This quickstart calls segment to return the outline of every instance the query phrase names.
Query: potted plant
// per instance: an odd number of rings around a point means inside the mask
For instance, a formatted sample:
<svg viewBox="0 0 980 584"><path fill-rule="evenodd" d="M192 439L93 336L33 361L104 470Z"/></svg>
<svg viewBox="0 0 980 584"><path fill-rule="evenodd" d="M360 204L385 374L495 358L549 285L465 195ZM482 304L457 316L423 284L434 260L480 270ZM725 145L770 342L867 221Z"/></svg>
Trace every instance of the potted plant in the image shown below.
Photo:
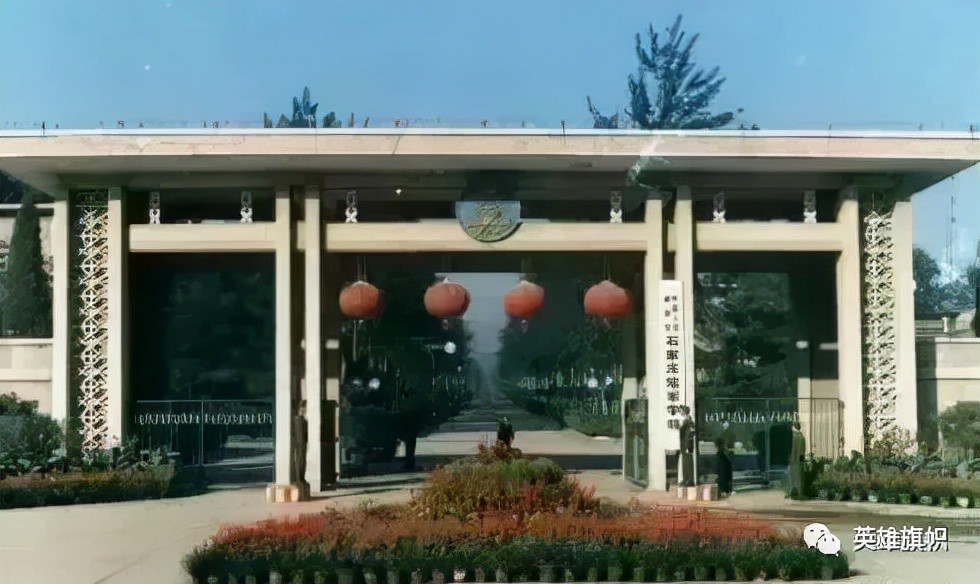
<svg viewBox="0 0 980 584"><path fill-rule="evenodd" d="M849 496L850 500L860 502L866 500L866 489L862 485L855 483L850 486L849 491Z"/></svg>
<svg viewBox="0 0 980 584"><path fill-rule="evenodd" d="M576 581L575 573L572 569L566 568L564 571L564 581L567 583Z"/></svg>
<svg viewBox="0 0 980 584"><path fill-rule="evenodd" d="M555 567L552 565L544 564L539 566L540 576L540 582L545 583L550 583L555 582Z"/></svg>
<svg viewBox="0 0 980 584"><path fill-rule="evenodd" d="M622 566L618 562L612 561L609 565L607 569L607 577L609 582L623 582L623 570Z"/></svg>
<svg viewBox="0 0 980 584"><path fill-rule="evenodd" d="M971 498L968 496L957 496L956 499L957 505L962 508L970 508Z"/></svg>
<svg viewBox="0 0 980 584"><path fill-rule="evenodd" d="M708 580L710 571L709 566L703 563L697 563L694 567L693 571L694 575L694 580L699 581L704 581Z"/></svg>
<svg viewBox="0 0 980 584"><path fill-rule="evenodd" d="M386 570L386 584L400 584L400 575L398 569L394 566L388 566Z"/></svg>
<svg viewBox="0 0 980 584"><path fill-rule="evenodd" d="M343 567L336 570L337 576L338 584L354 584L354 569L350 567Z"/></svg>
<svg viewBox="0 0 980 584"><path fill-rule="evenodd" d="M587 569L586 576L586 581L589 582L594 583L599 581L599 570L597 566L591 566Z"/></svg>
<svg viewBox="0 0 980 584"><path fill-rule="evenodd" d="M668 582L668 573L667 569L663 566L658 566L656 572L656 579L655 577L656 582Z"/></svg>
<svg viewBox="0 0 980 584"><path fill-rule="evenodd" d="M365 584L378 584L378 579L377 575L374 570L368 568L363 570L363 576Z"/></svg>
<svg viewBox="0 0 980 584"><path fill-rule="evenodd" d="M713 579L716 581L728 581L728 570L726 566L720 565L716 566L714 574L715 578Z"/></svg>
<svg viewBox="0 0 980 584"><path fill-rule="evenodd" d="M640 565L634 567L632 571L632 582L636 582L640 583L646 581L645 577L646 575L644 566Z"/></svg>
<svg viewBox="0 0 980 584"><path fill-rule="evenodd" d="M867 494L867 501L871 503L879 503L879 495L877 490L869 490Z"/></svg>
<svg viewBox="0 0 980 584"><path fill-rule="evenodd" d="M495 582L500 583L508 583L508 577L506 569L504 566L498 566L495 570Z"/></svg>
<svg viewBox="0 0 980 584"><path fill-rule="evenodd" d="M486 576L485 572L482 567L477 567L474 571L474 578L477 583L482 583L486 582ZM398 583L393 583L396 584Z"/></svg>
<svg viewBox="0 0 980 584"><path fill-rule="evenodd" d="M313 576L313 584L327 584L327 574L321 571L316 571Z"/></svg>
<svg viewBox="0 0 980 584"><path fill-rule="evenodd" d="M830 490L827 486L823 486L817 489L817 498L825 501L830 500Z"/></svg>
<svg viewBox="0 0 980 584"><path fill-rule="evenodd" d="M453 579L454 583L460 583L465 582L467 573L467 569L458 567L453 570ZM550 580L546 581L550 583Z"/></svg>

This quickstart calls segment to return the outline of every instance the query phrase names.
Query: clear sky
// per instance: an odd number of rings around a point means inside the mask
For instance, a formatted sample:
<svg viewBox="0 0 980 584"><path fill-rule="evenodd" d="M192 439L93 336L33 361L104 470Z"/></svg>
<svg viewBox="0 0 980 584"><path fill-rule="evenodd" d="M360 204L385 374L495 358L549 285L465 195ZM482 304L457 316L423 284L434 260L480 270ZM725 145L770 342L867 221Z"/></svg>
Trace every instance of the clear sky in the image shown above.
<svg viewBox="0 0 980 584"><path fill-rule="evenodd" d="M980 2L973 0L754 1L524 0L350 0L0 0L0 128L26 127L45 119L49 127L114 127L116 119L158 127L199 126L202 120L231 121L233 125L259 125L264 110L274 117L289 110L289 100L308 84L323 113L335 109L340 115L461 120L473 126L483 118L504 126L521 122L555 128L563 118L570 127L587 127L586 94L609 113L626 104L625 76L636 67L632 36L651 23L661 30L683 11L686 30L702 34L696 52L699 63L720 66L728 80L717 102L718 109L744 108L743 121L769 129L948 129L980 128ZM972 257L980 230L980 173L973 170L918 197L916 240L938 256L943 248L949 195L957 193L961 259Z"/></svg>

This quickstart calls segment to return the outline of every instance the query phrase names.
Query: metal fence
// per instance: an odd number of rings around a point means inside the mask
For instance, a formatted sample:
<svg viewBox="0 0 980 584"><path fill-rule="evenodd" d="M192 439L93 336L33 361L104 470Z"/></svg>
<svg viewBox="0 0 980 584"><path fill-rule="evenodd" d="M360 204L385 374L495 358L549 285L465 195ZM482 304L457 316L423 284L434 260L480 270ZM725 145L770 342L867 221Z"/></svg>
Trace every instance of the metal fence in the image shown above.
<svg viewBox="0 0 980 584"><path fill-rule="evenodd" d="M792 423L798 422L805 439L807 452L819 457L836 458L843 453L843 403L837 398L709 398L698 401L697 408L699 441L712 443L722 434L725 422L729 423L729 431L736 442L736 454L745 458L744 464L765 472L771 472L787 466L791 439Z"/></svg>
<svg viewBox="0 0 980 584"><path fill-rule="evenodd" d="M164 448L172 452L179 452L183 464L206 467L212 480L250 475L257 479L271 477L274 455L274 402L270 400L201 400L141 400L134 403L130 420L129 435L137 438L142 448Z"/></svg>

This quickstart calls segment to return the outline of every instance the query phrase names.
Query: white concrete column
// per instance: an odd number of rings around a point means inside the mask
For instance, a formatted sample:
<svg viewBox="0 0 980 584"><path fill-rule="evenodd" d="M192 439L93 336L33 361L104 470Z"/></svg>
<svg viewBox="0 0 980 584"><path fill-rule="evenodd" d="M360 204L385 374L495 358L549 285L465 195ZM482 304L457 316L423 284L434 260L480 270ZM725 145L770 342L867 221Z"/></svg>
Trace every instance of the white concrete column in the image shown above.
<svg viewBox="0 0 980 584"><path fill-rule="evenodd" d="M289 186L277 186L275 197L275 236L276 240L275 261L275 338L276 342L275 357L275 481L277 485L292 485L290 457L292 449L293 355L292 305L293 233L291 190Z"/></svg>
<svg viewBox="0 0 980 584"><path fill-rule="evenodd" d="M695 240L695 224L693 210L693 201L690 186L677 186L674 213L675 245L674 268L674 279L682 283L684 343L685 369L682 399L690 411L693 420L698 420L698 414L696 410L695 389L694 304L695 271L694 266ZM698 477L698 457L696 453L693 462L694 479L696 484ZM697 450L698 439L694 443Z"/></svg>
<svg viewBox="0 0 980 584"><path fill-rule="evenodd" d="M128 386L128 368L129 346L128 316L129 310L128 295L128 230L124 194L121 188L111 187L108 194L108 291L108 331L107 356L108 430L110 438L125 439L124 405Z"/></svg>
<svg viewBox="0 0 980 584"><path fill-rule="evenodd" d="M52 418L60 422L66 421L71 412L70 399L70 354L71 338L69 294L70 276L70 203L66 193L63 198L56 200L53 205L53 215L50 234L51 251L53 258L52 357L52 375L51 390Z"/></svg>
<svg viewBox="0 0 980 584"><path fill-rule="evenodd" d="M663 219L661 194L651 192L645 204L645 225L647 236L647 247L644 264L644 301L643 305L645 326L645 379L648 431L647 446L648 490L665 490L667 486L667 470L664 447L667 429L666 410L666 397L660 389L659 379L662 370L663 354L663 333L661 329L660 300L660 284L663 274Z"/></svg>
<svg viewBox="0 0 980 584"><path fill-rule="evenodd" d="M914 288L912 273L912 253L914 238L913 208L911 201L896 201L892 215L893 253L894 261L893 269L895 292L895 309L894 322L896 338L896 385L897 393L896 414L898 425L909 430L915 435L918 427L917 382L915 343Z"/></svg>
<svg viewBox="0 0 980 584"><path fill-rule="evenodd" d="M862 314L861 267L861 228L857 187L847 187L841 194L841 203L837 220L843 227L842 251L838 257L836 269L838 366L839 396L843 403L844 441L844 454L849 454L852 450L863 451L864 443L864 423Z"/></svg>
<svg viewBox="0 0 980 584"><path fill-rule="evenodd" d="M322 301L321 276L322 260L322 232L320 190L318 185L306 185L304 195L304 281L305 289L304 334L306 409L308 431L307 464L307 481L312 492L322 491L322 469L321 442L323 391L323 351L321 307Z"/></svg>

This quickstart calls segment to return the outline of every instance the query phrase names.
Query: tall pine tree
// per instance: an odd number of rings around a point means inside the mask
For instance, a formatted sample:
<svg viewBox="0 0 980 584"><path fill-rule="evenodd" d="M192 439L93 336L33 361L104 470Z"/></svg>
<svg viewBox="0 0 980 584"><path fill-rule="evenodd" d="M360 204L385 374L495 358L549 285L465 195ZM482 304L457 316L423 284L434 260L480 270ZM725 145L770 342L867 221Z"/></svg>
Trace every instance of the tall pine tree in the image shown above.
<svg viewBox="0 0 980 584"><path fill-rule="evenodd" d="M604 117L593 104L591 98L587 97L588 108L594 119L594 128L613 128L628 127L643 129L712 129L722 127L730 123L734 116L731 111L713 115L708 108L719 93L726 78L719 76L719 67L706 71L694 63L693 50L699 35L688 36L680 28L682 18L679 14L672 26L666 30L666 39L661 39L650 24L648 31L649 48L644 48L640 34L636 34L636 51L639 62L638 74L628 76L628 88L630 96L630 106L623 121L618 114ZM655 93L651 94L648 84L648 78L653 82Z"/></svg>
<svg viewBox="0 0 980 584"><path fill-rule="evenodd" d="M49 276L45 270L41 246L39 215L31 194L27 193L24 197L15 221L8 258L7 271L4 275L4 285L6 295L2 302L3 331L6 335L31 338L49 338L52 333L52 291Z"/></svg>

